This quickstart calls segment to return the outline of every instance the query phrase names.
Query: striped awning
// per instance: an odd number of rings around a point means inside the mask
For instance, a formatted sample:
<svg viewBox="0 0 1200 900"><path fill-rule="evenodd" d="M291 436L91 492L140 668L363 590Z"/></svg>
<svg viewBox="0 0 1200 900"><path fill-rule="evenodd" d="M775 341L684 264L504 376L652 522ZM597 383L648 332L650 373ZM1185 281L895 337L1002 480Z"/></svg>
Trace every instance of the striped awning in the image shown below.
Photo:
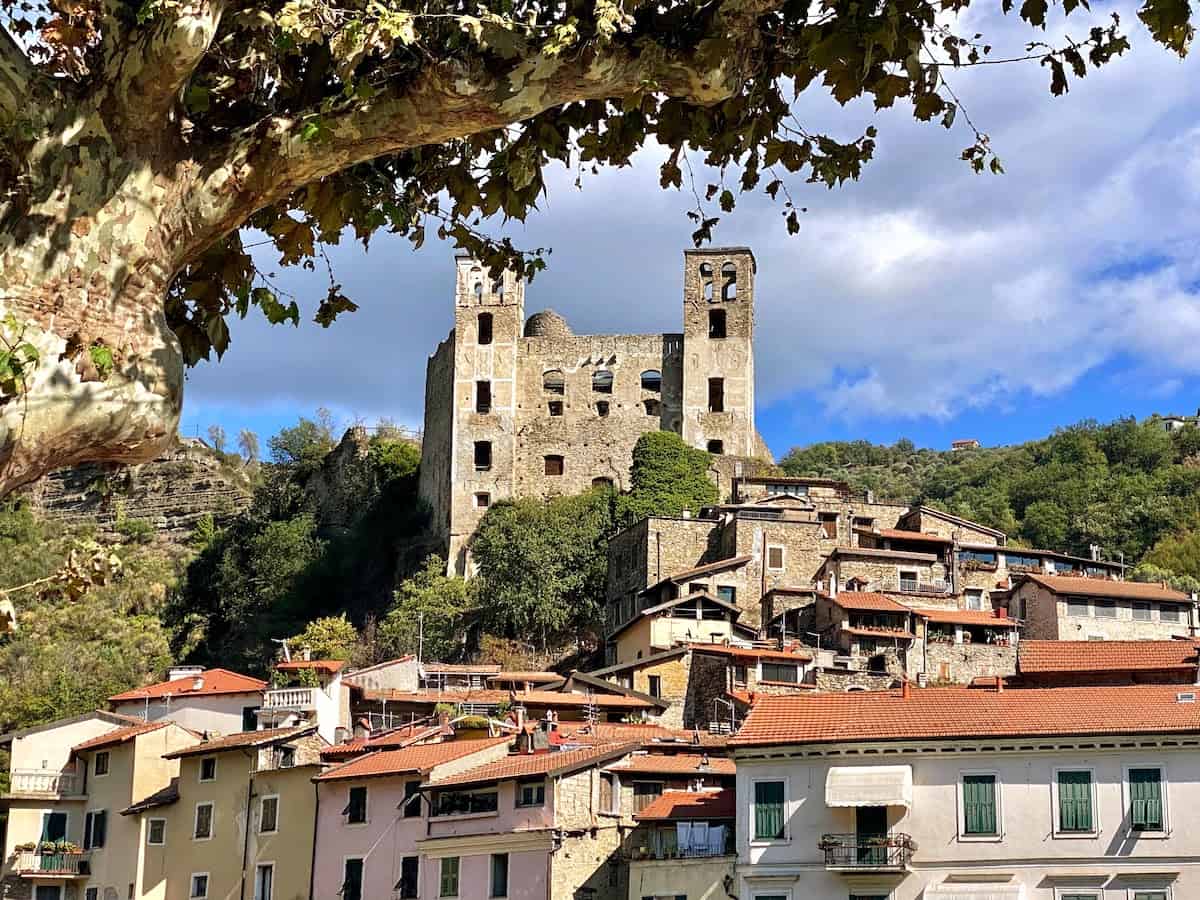
<svg viewBox="0 0 1200 900"><path fill-rule="evenodd" d="M826 784L826 805L832 807L900 806L910 808L912 804L912 771L909 765L889 766L863 766L831 767L828 772Z"/></svg>

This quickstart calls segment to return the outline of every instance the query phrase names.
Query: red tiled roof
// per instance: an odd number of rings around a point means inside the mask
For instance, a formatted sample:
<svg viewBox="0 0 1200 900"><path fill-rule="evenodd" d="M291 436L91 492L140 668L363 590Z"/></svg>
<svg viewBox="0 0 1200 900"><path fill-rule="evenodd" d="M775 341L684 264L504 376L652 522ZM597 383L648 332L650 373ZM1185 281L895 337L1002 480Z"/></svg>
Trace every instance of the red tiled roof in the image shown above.
<svg viewBox="0 0 1200 900"><path fill-rule="evenodd" d="M735 774L735 764L732 759L698 754L679 754L637 753L611 767L614 771L641 773L690 775L706 775L731 776Z"/></svg>
<svg viewBox="0 0 1200 900"><path fill-rule="evenodd" d="M383 750L361 756L326 771L316 777L313 781L326 781L355 779L413 773L425 773L437 765L456 760L475 753L509 743L510 737L500 737L474 740L451 741L433 744L424 744L396 750Z"/></svg>
<svg viewBox="0 0 1200 900"><path fill-rule="evenodd" d="M414 744L423 743L442 735L453 736L453 729L424 721L417 727L405 726L365 738L360 738L322 748L321 757L328 760L346 758L375 750L390 749L401 749Z"/></svg>
<svg viewBox="0 0 1200 900"><path fill-rule="evenodd" d="M932 622L1012 628L1017 626L1017 622L1009 618L999 616L995 613L983 610L921 609L914 609L913 613Z"/></svg>
<svg viewBox="0 0 1200 900"><path fill-rule="evenodd" d="M635 709L649 709L657 705L637 698L621 695L596 693L589 697L582 693L533 690L514 693L506 690L483 690L447 691L428 690L410 691L386 690L364 691L364 699L435 705L439 703L464 704L493 704L515 700L525 706L579 708L590 704L600 707Z"/></svg>
<svg viewBox="0 0 1200 900"><path fill-rule="evenodd" d="M635 749L638 744L626 742L601 744L565 751L553 751L530 754L515 754L429 783L429 787L438 788L488 783L514 778L567 772L597 764Z"/></svg>
<svg viewBox="0 0 1200 900"><path fill-rule="evenodd" d="M1190 595L1165 587L1159 583L1117 581L1105 579L1058 575L1025 574L1019 577L1025 580L1034 582L1057 594L1083 595L1118 598L1139 599L1175 602L1191 602Z"/></svg>
<svg viewBox="0 0 1200 900"><path fill-rule="evenodd" d="M880 593L868 592L842 591L830 599L843 609L860 611L882 611L904 613L909 613L911 609Z"/></svg>
<svg viewBox="0 0 1200 900"><path fill-rule="evenodd" d="M193 686L195 679L191 676L161 682L119 693L108 698L111 703L160 698L168 696L177 697L183 695L199 696L217 694L246 693L258 693L269 687L266 681L219 668L202 671L197 677L203 680L203 686L197 690Z"/></svg>
<svg viewBox="0 0 1200 900"><path fill-rule="evenodd" d="M656 724L598 723L574 723L562 722L554 733L560 735L561 740L573 743L618 743L636 741L643 745L670 748L689 746L714 747L724 747L728 741L728 736L711 734L706 731L696 731L670 728Z"/></svg>
<svg viewBox="0 0 1200 900"><path fill-rule="evenodd" d="M855 529L861 534L871 535L894 540L904 540L944 544L952 543L951 539L938 535L901 529L889 528L877 532L870 529Z"/></svg>
<svg viewBox="0 0 1200 900"><path fill-rule="evenodd" d="M164 754L164 758L172 759L213 753L236 749L262 746L316 732L316 725L248 731L232 734L203 741L199 744Z"/></svg>
<svg viewBox="0 0 1200 900"><path fill-rule="evenodd" d="M735 818L735 791L730 788L713 791L665 791L640 812L634 814L634 818L641 821L668 820L711 819Z"/></svg>
<svg viewBox="0 0 1200 900"><path fill-rule="evenodd" d="M688 569L669 575L658 584L662 584L665 581L676 582L701 575L714 573L725 569L738 567L747 563L754 558L750 555L741 555L720 560Z"/></svg>
<svg viewBox="0 0 1200 900"><path fill-rule="evenodd" d="M907 699L901 691L760 696L730 746L755 746L779 744L996 737L1103 735L1150 733L1200 732L1200 703L1178 703L1179 685L1136 685L1116 687L1074 687L1011 689L991 691L963 687L913 688Z"/></svg>
<svg viewBox="0 0 1200 900"><path fill-rule="evenodd" d="M138 724L116 729L88 740L72 747L72 753L97 750L123 743L144 734L164 728L173 723L167 719L158 721Z"/></svg>
<svg viewBox="0 0 1200 900"><path fill-rule="evenodd" d="M1152 670L1181 668L1194 669L1198 666L1198 645L1191 640L1127 641L1073 641L1025 640L1020 642L1018 649L1018 669L1023 674L1070 672L1086 672Z"/></svg>
<svg viewBox="0 0 1200 900"><path fill-rule="evenodd" d="M346 665L345 661L339 660L293 660L276 663L275 670L282 671L319 670L332 674L340 671Z"/></svg>
<svg viewBox="0 0 1200 900"><path fill-rule="evenodd" d="M911 632L894 630L881 628L863 627L843 627L838 630L847 634L870 637L877 637L892 638L908 640L914 639L915 635Z"/></svg>
<svg viewBox="0 0 1200 900"><path fill-rule="evenodd" d="M796 662L810 661L813 657L810 652L797 648L786 650L774 650L738 647L733 645L693 643L689 645L693 650L704 652L721 654L741 658L778 660Z"/></svg>

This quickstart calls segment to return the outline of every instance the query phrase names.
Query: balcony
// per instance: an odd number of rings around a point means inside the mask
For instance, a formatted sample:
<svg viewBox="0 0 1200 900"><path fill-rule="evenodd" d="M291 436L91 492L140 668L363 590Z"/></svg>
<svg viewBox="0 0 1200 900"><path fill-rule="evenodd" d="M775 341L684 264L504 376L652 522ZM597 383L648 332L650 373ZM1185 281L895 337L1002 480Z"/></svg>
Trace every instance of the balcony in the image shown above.
<svg viewBox="0 0 1200 900"><path fill-rule="evenodd" d="M268 690L264 696L263 708L270 710L290 710L315 711L317 704L317 694L320 688L304 687L297 688L285 688Z"/></svg>
<svg viewBox="0 0 1200 900"><path fill-rule="evenodd" d="M89 859L87 854L79 852L59 852L19 851L15 867L18 874L24 878L65 878L88 877L90 873Z"/></svg>
<svg viewBox="0 0 1200 900"><path fill-rule="evenodd" d="M17 770L11 773L9 795L34 795L40 797L83 797L83 784L82 774L72 770L61 771L50 770Z"/></svg>
<svg viewBox="0 0 1200 900"><path fill-rule="evenodd" d="M897 872L906 870L916 849L916 842L908 835L900 832L876 837L861 836L854 834L824 834L817 847L824 852L826 869L836 871Z"/></svg>
<svg viewBox="0 0 1200 900"><path fill-rule="evenodd" d="M885 583L881 586L881 590L886 591L925 595L942 596L951 594L951 585L945 581L921 582L908 579L901 579L897 582Z"/></svg>

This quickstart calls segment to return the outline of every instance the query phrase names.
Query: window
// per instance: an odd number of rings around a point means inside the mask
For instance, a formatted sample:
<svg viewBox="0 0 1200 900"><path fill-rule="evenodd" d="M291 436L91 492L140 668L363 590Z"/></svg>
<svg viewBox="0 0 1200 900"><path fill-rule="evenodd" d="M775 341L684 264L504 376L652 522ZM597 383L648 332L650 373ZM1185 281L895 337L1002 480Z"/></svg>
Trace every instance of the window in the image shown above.
<svg viewBox="0 0 1200 900"><path fill-rule="evenodd" d="M544 459L545 474L548 476L562 476L564 473L564 458L560 455L546 455Z"/></svg>
<svg viewBox="0 0 1200 900"><path fill-rule="evenodd" d="M257 730L258 719L257 718L259 707L251 706L242 708L242 731L252 731Z"/></svg>
<svg viewBox="0 0 1200 900"><path fill-rule="evenodd" d="M656 799L662 795L663 789L663 782L634 781L633 787L634 812L640 812Z"/></svg>
<svg viewBox="0 0 1200 900"><path fill-rule="evenodd" d="M754 798L753 823L755 840L782 840L786 838L785 793L785 783L781 781L756 781L754 785Z"/></svg>
<svg viewBox="0 0 1200 900"><path fill-rule="evenodd" d="M651 398L643 401L643 405L645 410L646 415L656 417L660 415L661 409L661 403L656 399Z"/></svg>
<svg viewBox="0 0 1200 900"><path fill-rule="evenodd" d="M1133 891L1132 900L1168 900L1168 893L1164 890L1153 890L1149 891Z"/></svg>
<svg viewBox="0 0 1200 900"><path fill-rule="evenodd" d="M476 508L485 509L490 506L490 494L487 492L479 492L474 495L474 504Z"/></svg>
<svg viewBox="0 0 1200 900"><path fill-rule="evenodd" d="M539 807L545 804L545 780L539 780L535 781L519 782L517 788L517 795L516 806L521 807Z"/></svg>
<svg viewBox="0 0 1200 900"><path fill-rule="evenodd" d="M1064 893L1058 895L1058 900L1100 900L1099 894L1094 893Z"/></svg>
<svg viewBox="0 0 1200 900"><path fill-rule="evenodd" d="M726 311L722 309L710 309L708 317L708 337L711 339L725 339L727 335L726 320Z"/></svg>
<svg viewBox="0 0 1200 900"><path fill-rule="evenodd" d="M357 786L349 788L348 801L342 812L349 824L362 824L367 822L367 807L368 799L367 786Z"/></svg>
<svg viewBox="0 0 1200 900"><path fill-rule="evenodd" d="M1067 615L1072 616L1086 616L1090 615L1090 606L1087 598L1072 597L1067 598Z"/></svg>
<svg viewBox="0 0 1200 900"><path fill-rule="evenodd" d="M419 856L406 856L401 859L400 872L400 878L393 888L398 892L400 900L414 900L418 895L419 873Z"/></svg>
<svg viewBox="0 0 1200 900"><path fill-rule="evenodd" d="M401 804L402 814L404 818L418 817L421 815L420 796L420 781L409 781L405 783L405 791L404 798Z"/></svg>
<svg viewBox="0 0 1200 900"><path fill-rule="evenodd" d="M1165 821L1162 782L1162 769L1155 767L1129 768L1127 774L1130 828L1134 831L1145 832L1165 832Z"/></svg>
<svg viewBox="0 0 1200 900"><path fill-rule="evenodd" d="M795 664L781 663L774 663L763 661L761 665L761 676L760 680L764 681L794 684L799 683L798 668Z"/></svg>
<svg viewBox="0 0 1200 900"><path fill-rule="evenodd" d="M550 417L563 417L564 405L562 401L549 401L547 405L548 413Z"/></svg>
<svg viewBox="0 0 1200 900"><path fill-rule="evenodd" d="M294 747L285 746L278 748L277 759L277 768L291 768L295 766L295 755L296 751Z"/></svg>
<svg viewBox="0 0 1200 900"><path fill-rule="evenodd" d="M708 378L708 411L717 413L725 411L724 378Z"/></svg>
<svg viewBox="0 0 1200 900"><path fill-rule="evenodd" d="M475 791L466 790L462 791L447 790L438 792L431 797L431 815L436 816L475 814L480 813L492 813L498 811L498 791L494 789Z"/></svg>
<svg viewBox="0 0 1200 900"><path fill-rule="evenodd" d="M830 512L823 512L818 514L821 532L821 536L826 539L836 539L838 536L838 514Z"/></svg>
<svg viewBox="0 0 1200 900"><path fill-rule="evenodd" d="M722 266L721 273L723 286L721 296L723 301L732 301L737 299L737 272L736 268L732 262L727 262Z"/></svg>
<svg viewBox="0 0 1200 900"><path fill-rule="evenodd" d="M722 585L717 587L716 592L718 598L730 604L735 604L736 600L736 587L732 586Z"/></svg>
<svg viewBox="0 0 1200 900"><path fill-rule="evenodd" d="M777 571L784 569L784 548L781 546L769 546L767 549L767 569Z"/></svg>
<svg viewBox="0 0 1200 900"><path fill-rule="evenodd" d="M565 394L565 380L563 374L560 370L551 370L544 373L543 378L543 389L545 393L561 396Z"/></svg>
<svg viewBox="0 0 1200 900"><path fill-rule="evenodd" d="M490 441L476 441L474 444L474 466L476 470L489 470L492 465L492 445Z"/></svg>
<svg viewBox="0 0 1200 900"><path fill-rule="evenodd" d="M1135 601L1132 602L1132 619L1140 621L1150 621L1152 618L1152 604L1146 601Z"/></svg>
<svg viewBox="0 0 1200 900"><path fill-rule="evenodd" d="M106 776L109 774L110 756L108 751L97 752L94 758L94 775L98 777Z"/></svg>
<svg viewBox="0 0 1200 900"><path fill-rule="evenodd" d="M502 898L508 896L509 857L507 853L491 854L491 868L490 891L489 896L493 898Z"/></svg>
<svg viewBox="0 0 1200 900"><path fill-rule="evenodd" d="M165 845L165 838L166 820L162 818L152 818L148 820L147 844L155 846L160 846Z"/></svg>
<svg viewBox="0 0 1200 900"><path fill-rule="evenodd" d="M278 796L263 796L260 801L259 834L266 834L278 832L278 820L279 800Z"/></svg>
<svg viewBox="0 0 1200 900"><path fill-rule="evenodd" d="M340 894L341 900L363 900L362 890L364 862L363 858L350 858L344 860L344 871L342 887Z"/></svg>
<svg viewBox="0 0 1200 900"><path fill-rule="evenodd" d="M85 900L99 900L99 887L89 887L85 889Z"/></svg>
<svg viewBox="0 0 1200 900"><path fill-rule="evenodd" d="M1183 621L1183 613L1182 608L1174 605L1166 604L1162 604L1159 608L1159 618L1161 622L1179 623Z"/></svg>
<svg viewBox="0 0 1200 900"><path fill-rule="evenodd" d="M599 811L607 813L614 813L619 811L617 805L618 793L616 779L612 772L601 772Z"/></svg>
<svg viewBox="0 0 1200 900"><path fill-rule="evenodd" d="M608 401L598 401L595 406L598 417L608 417L610 409L610 405Z"/></svg>
<svg viewBox="0 0 1200 900"><path fill-rule="evenodd" d="M274 863L266 863L257 865L255 872L254 889L254 900L273 900L273 887Z"/></svg>
<svg viewBox="0 0 1200 900"><path fill-rule="evenodd" d="M48 812L43 814L42 823L41 841L58 841L65 840L67 835L68 815L63 812Z"/></svg>
<svg viewBox="0 0 1200 900"><path fill-rule="evenodd" d="M208 897L208 883L209 877L207 873L199 874L194 873L191 877L190 899L195 900L203 900Z"/></svg>
<svg viewBox="0 0 1200 900"><path fill-rule="evenodd" d="M490 313L479 313L477 321L477 343L480 345L488 345L492 343L493 339L493 315Z"/></svg>
<svg viewBox="0 0 1200 900"><path fill-rule="evenodd" d="M661 676L655 675L650 675L648 678L648 693L655 698L659 698L662 696L661 691Z"/></svg>
<svg viewBox="0 0 1200 900"><path fill-rule="evenodd" d="M661 392L662 380L661 372L657 370L647 370L641 373L641 386L643 390L655 392Z"/></svg>
<svg viewBox="0 0 1200 900"><path fill-rule="evenodd" d="M63 888L58 885L34 885L33 900L62 900L62 896Z"/></svg>
<svg viewBox="0 0 1200 900"><path fill-rule="evenodd" d="M966 608L970 610L984 610L983 593L982 589L969 589L965 591Z"/></svg>
<svg viewBox="0 0 1200 900"><path fill-rule="evenodd" d="M603 369L597 369L592 376L592 391L598 393L611 394L613 390L613 385L614 377L611 371Z"/></svg>
<svg viewBox="0 0 1200 900"><path fill-rule="evenodd" d="M480 380L476 382L476 399L475 408L477 413L483 414L487 414L491 412L492 404L492 399L491 382L486 380Z"/></svg>
<svg viewBox="0 0 1200 900"><path fill-rule="evenodd" d="M593 489L597 488L609 490L614 489L615 485L612 478L603 476L600 476L593 478L591 484Z"/></svg>
<svg viewBox="0 0 1200 900"><path fill-rule="evenodd" d="M997 779L995 774L964 774L961 783L962 813L962 835L967 836L995 836L999 834L997 796Z"/></svg>
<svg viewBox="0 0 1200 900"><path fill-rule="evenodd" d="M742 687L746 686L748 673L747 668L744 664L735 664L733 668L733 683L735 687Z"/></svg>
<svg viewBox="0 0 1200 900"><path fill-rule="evenodd" d="M459 857L446 857L441 860L440 872L439 897L457 897L459 890Z"/></svg>
<svg viewBox="0 0 1200 900"><path fill-rule="evenodd" d="M201 759L200 763L199 780L202 782L210 782L216 780L216 771L217 761L215 757L206 757Z"/></svg>
<svg viewBox="0 0 1200 900"><path fill-rule="evenodd" d="M1093 601L1094 605L1094 614L1096 617L1117 618L1117 609L1115 600L1098 598Z"/></svg>
<svg viewBox="0 0 1200 900"><path fill-rule="evenodd" d="M919 572L915 570L899 570L898 574L899 582L899 590L906 591L915 592L919 590Z"/></svg>
<svg viewBox="0 0 1200 900"><path fill-rule="evenodd" d="M96 849L104 847L106 839L107 823L107 812L103 810L87 812L85 818L83 837L83 849Z"/></svg>
<svg viewBox="0 0 1200 900"><path fill-rule="evenodd" d="M965 563L975 568L995 568L998 564L998 555L994 552L989 552L964 550L958 552L958 558L961 563Z"/></svg>
<svg viewBox="0 0 1200 900"><path fill-rule="evenodd" d="M723 455L724 449L722 440L713 439L707 442L706 448L708 452L714 455Z"/></svg>
<svg viewBox="0 0 1200 900"><path fill-rule="evenodd" d="M1093 813L1092 774L1090 770L1064 770L1056 772L1056 783L1058 795L1058 831L1065 833L1092 833L1095 829Z"/></svg>
<svg viewBox="0 0 1200 900"><path fill-rule="evenodd" d="M195 809L193 839L198 840L206 840L211 838L213 834L213 806L211 802L197 804Z"/></svg>

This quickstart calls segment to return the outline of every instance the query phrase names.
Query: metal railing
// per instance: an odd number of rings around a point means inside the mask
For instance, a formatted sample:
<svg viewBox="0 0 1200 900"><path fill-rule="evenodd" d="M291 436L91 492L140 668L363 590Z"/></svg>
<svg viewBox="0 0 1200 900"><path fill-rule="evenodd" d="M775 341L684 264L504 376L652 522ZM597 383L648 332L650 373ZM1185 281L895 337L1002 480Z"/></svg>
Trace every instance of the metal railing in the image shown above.
<svg viewBox="0 0 1200 900"><path fill-rule="evenodd" d="M84 876L90 874L90 869L87 853L43 853L35 851L21 851L17 856L16 871L23 876L52 876L67 877Z"/></svg>
<svg viewBox="0 0 1200 900"><path fill-rule="evenodd" d="M951 593L951 585L945 581L923 582L902 579L895 583L885 583L881 589L885 591L889 590L910 593L933 595L947 595Z"/></svg>
<svg viewBox="0 0 1200 900"><path fill-rule="evenodd" d="M900 832L876 837L866 837L853 834L824 834L818 846L825 854L825 864L826 868L847 869L903 869L907 867L916 848L916 844L909 835Z"/></svg>
<svg viewBox="0 0 1200 900"><path fill-rule="evenodd" d="M82 792L83 780L79 772L71 771L37 770L18 770L11 772L10 787L10 794L76 795Z"/></svg>
<svg viewBox="0 0 1200 900"><path fill-rule="evenodd" d="M319 688L283 688L268 690L264 696L264 708L271 709L295 708L310 710L316 707L316 693Z"/></svg>

